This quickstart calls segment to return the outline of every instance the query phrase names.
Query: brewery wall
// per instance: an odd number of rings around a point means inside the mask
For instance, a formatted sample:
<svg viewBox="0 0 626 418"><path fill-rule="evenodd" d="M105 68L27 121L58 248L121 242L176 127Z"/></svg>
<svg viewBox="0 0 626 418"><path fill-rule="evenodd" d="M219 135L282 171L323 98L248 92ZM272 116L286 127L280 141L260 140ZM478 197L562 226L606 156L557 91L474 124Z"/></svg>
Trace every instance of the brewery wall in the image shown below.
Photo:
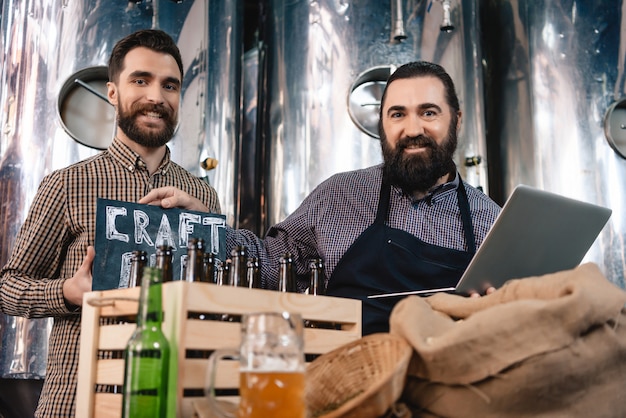
<svg viewBox="0 0 626 418"><path fill-rule="evenodd" d="M583 260L596 262L611 281L624 288L626 220L626 168L625 53L626 47L625 2L612 0L576 1L554 0L490 0L481 2L480 8L485 81L486 125L490 165L489 180L491 196L503 201L517 184L523 183L574 198L613 208L611 219Z"/></svg>
<svg viewBox="0 0 626 418"><path fill-rule="evenodd" d="M5 264L41 178L52 171L95 154L110 143L114 126L114 110L95 93L105 93L106 61L115 41L139 28L160 28L171 34L181 48L185 69L179 128L170 144L173 159L217 189L228 223L260 233L292 212L317 184L337 172L365 167L382 161L376 127L379 101L386 77L400 64L414 60L429 60L443 65L455 80L464 116L455 160L464 179L503 203L516 185L522 183L613 208L613 216L584 260L597 262L610 280L625 288L624 278L626 125L624 1L616 0L155 0L0 0L0 196L0 264ZM28 320L0 315L0 415L8 399L25 396L11 394L9 381L39 381L44 378L50 319ZM207 171L200 164L208 157L218 165Z"/></svg>

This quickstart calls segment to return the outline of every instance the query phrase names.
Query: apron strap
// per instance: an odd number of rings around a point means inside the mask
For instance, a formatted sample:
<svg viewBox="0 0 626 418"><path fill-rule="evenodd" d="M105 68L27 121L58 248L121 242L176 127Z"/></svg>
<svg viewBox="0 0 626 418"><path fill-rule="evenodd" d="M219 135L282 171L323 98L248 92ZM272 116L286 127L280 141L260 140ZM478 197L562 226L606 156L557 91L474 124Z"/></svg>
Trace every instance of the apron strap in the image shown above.
<svg viewBox="0 0 626 418"><path fill-rule="evenodd" d="M384 225L387 219L388 211L390 202L390 198L391 188L390 184L383 178L381 186L377 212L376 217L374 223Z"/></svg>
<svg viewBox="0 0 626 418"><path fill-rule="evenodd" d="M476 254L476 248L475 237L473 231L473 226L467 193L463 183L463 181L459 173L459 186L457 189L457 195L464 231L467 247L468 245L468 252L472 254Z"/></svg>

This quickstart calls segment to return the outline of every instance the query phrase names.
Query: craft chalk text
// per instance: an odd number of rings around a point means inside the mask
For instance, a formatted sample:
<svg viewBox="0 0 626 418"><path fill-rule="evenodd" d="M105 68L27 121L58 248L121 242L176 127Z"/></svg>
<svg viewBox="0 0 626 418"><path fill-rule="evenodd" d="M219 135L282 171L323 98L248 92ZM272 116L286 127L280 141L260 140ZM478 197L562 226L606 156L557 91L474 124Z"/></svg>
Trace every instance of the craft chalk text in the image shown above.
<svg viewBox="0 0 626 418"><path fill-rule="evenodd" d="M189 239L194 233L194 229L196 225L208 226L210 229L211 243L206 243L211 247L219 248L219 228L225 228L225 219L191 213L181 212L178 216L178 236L176 237L167 214L162 214L156 236L150 237L148 230L150 223L150 217L144 211L136 209L132 212L134 231L119 231L116 225L117 217L128 217L127 207L106 206L106 218L105 231L106 239L112 241L120 241L129 243L132 237L136 245L144 244L155 248L160 245L168 245L174 248L186 248Z"/></svg>

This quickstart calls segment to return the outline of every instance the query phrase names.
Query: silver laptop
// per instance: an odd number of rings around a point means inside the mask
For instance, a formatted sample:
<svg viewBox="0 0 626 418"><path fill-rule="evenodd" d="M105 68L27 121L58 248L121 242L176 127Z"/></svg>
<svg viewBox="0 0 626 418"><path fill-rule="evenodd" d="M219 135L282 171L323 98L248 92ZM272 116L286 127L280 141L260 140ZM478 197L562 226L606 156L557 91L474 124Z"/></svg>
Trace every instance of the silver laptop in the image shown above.
<svg viewBox="0 0 626 418"><path fill-rule="evenodd" d="M458 283L456 287L371 295L367 298L393 297L416 294L430 294L440 292L454 292L462 294L468 294L474 291L482 294L491 286L497 288L503 285L506 280L548 274L577 267L611 216L612 210L604 207L561 196L524 185L519 185L514 190Z"/></svg>

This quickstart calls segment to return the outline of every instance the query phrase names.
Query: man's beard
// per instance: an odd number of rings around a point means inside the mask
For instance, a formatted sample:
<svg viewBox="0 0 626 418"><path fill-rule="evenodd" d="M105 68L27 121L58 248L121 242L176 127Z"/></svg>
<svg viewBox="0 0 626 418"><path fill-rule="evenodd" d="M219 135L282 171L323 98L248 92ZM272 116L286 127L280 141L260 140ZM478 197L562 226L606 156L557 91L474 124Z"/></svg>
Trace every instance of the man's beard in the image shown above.
<svg viewBox="0 0 626 418"><path fill-rule="evenodd" d="M175 113L161 105L153 104L141 104L137 103L132 105L128 111L125 110L120 106L118 113L117 120L118 127L132 140L140 145L151 148L157 148L164 145L170 141L174 134L177 122L174 114ZM148 112L154 112L159 113L164 124L163 128L157 131L145 129L136 123L136 118L141 115Z"/></svg>
<svg viewBox="0 0 626 418"><path fill-rule="evenodd" d="M404 137L397 143L395 149L390 146L383 130L381 130L381 143L384 160L383 174L386 181L402 189L405 194L411 195L415 192L427 193L441 177L453 171L455 166L452 158L457 146L456 123L450 126L448 135L444 142L440 145L432 138L425 135L410 138ZM426 147L426 151L416 154L405 154L404 149L411 145L417 145L421 147Z"/></svg>

